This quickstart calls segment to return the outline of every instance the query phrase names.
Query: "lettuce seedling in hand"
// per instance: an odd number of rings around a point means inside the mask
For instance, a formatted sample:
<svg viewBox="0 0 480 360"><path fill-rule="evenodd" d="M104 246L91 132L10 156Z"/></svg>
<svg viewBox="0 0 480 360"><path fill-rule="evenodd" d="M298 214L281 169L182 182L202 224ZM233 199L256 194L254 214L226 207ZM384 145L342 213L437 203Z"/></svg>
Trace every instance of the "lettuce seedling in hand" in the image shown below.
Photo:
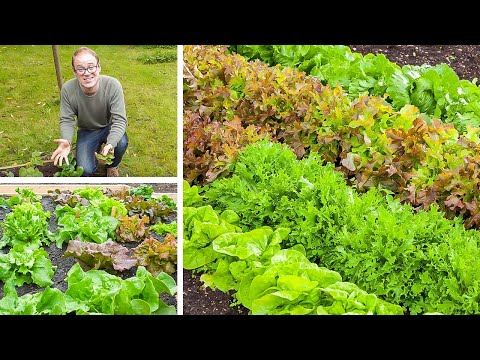
<svg viewBox="0 0 480 360"><path fill-rule="evenodd" d="M103 145L99 153L96 152L95 155L98 160L108 165L111 165L113 162L114 157L113 148L111 151L110 150L106 156L102 155L103 151L103 149L105 145Z"/></svg>

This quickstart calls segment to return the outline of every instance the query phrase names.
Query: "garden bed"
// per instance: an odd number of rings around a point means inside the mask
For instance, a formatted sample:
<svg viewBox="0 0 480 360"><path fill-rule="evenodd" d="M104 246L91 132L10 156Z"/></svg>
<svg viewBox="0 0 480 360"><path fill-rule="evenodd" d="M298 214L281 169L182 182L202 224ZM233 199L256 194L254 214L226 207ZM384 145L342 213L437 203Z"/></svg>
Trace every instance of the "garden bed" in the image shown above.
<svg viewBox="0 0 480 360"><path fill-rule="evenodd" d="M480 77L480 45L350 45L353 51L362 53L364 55L371 53L382 53L391 61L400 65L415 64L419 65L424 64L434 65L444 63L448 64L458 75L460 79L472 80ZM243 315L248 313L248 309L241 306L232 306L232 297L228 294L222 292L218 290L204 289L202 280L200 282L200 274L196 274L189 270L183 269L184 290L183 305L183 314L190 315L218 315L222 314L237 315Z"/></svg>
<svg viewBox="0 0 480 360"><path fill-rule="evenodd" d="M55 177L55 174L59 172L60 168L53 164L53 161L49 160L44 162L43 165L35 166L43 175L43 177ZM21 164L17 165L8 166L0 168L0 177L8 177L6 176L15 177L19 177L19 172L21 168L26 168L30 164ZM106 168L104 164L99 164L97 169L93 175L93 177L106 177Z"/></svg>
<svg viewBox="0 0 480 360"><path fill-rule="evenodd" d="M51 184L13 184L5 185L0 185L0 197L4 199L8 199L16 194L15 188L30 189L37 195L42 196L40 201L44 211L51 213L48 222L48 231L55 233L59 227L57 216L54 214L58 204L51 195L49 191L53 190L66 191L72 192L77 189L82 189L87 187L94 188L108 189L114 192L128 192L139 184L132 184L128 185L120 184L101 185L95 184L63 184L59 185ZM43 246L52 264L56 268L52 280L54 284L50 286L63 292L67 290L68 285L66 281L67 273L77 262L76 258L71 256L67 257L63 256L69 243L67 240L59 249L54 242ZM149 197L158 199L167 196L176 202L176 184L148 184L154 191ZM15 288L19 297L26 294L33 294L44 290L44 288L32 282ZM138 268L137 265L123 271L112 272L124 280L135 276ZM13 208L0 207L0 240L3 235L3 230L2 226L7 215L13 211ZM171 295L161 292L160 297L166 304L177 307L176 295ZM176 210L162 217L162 223L168 224L177 221L177 214ZM129 249L130 255L132 249L140 244L139 240L135 242L123 242L120 244ZM150 235L161 242L164 241L165 235L160 235L152 231ZM4 282L0 280L0 301L4 296ZM0 254L7 254L11 248L9 245L0 250ZM176 270L170 275L177 283L177 272Z"/></svg>

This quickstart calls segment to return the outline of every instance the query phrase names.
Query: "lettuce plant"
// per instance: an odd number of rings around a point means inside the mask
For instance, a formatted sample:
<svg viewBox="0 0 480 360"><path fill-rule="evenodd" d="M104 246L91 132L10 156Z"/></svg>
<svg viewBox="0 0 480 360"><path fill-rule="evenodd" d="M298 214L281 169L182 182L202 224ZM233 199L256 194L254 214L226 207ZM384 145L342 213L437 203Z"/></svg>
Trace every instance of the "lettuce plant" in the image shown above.
<svg viewBox="0 0 480 360"><path fill-rule="evenodd" d="M0 248L7 246L5 245L13 246L17 244L34 244L38 247L51 242L50 238L51 234L48 228L48 220L50 217L50 213L43 211L42 203L23 201L22 202L14 206L12 212L8 213L1 225L3 234L0 240Z"/></svg>
<svg viewBox="0 0 480 360"><path fill-rule="evenodd" d="M7 281L11 278L13 279L15 286L21 286L26 283L27 284L34 283L43 287L53 285L52 277L57 266L53 266L49 258L48 254L43 247L39 247L38 244L15 244L7 254L0 254L0 280Z"/></svg>
<svg viewBox="0 0 480 360"><path fill-rule="evenodd" d="M57 217L59 226L52 238L55 242L57 247L61 248L63 243L78 237L82 241L87 241L91 242L102 243L115 238L115 231L119 223L118 219L112 216L107 216L103 214L101 209L91 204L89 205L72 208L68 205L62 206L58 206L54 212Z"/></svg>
<svg viewBox="0 0 480 360"><path fill-rule="evenodd" d="M161 294L176 295L176 283L170 275L162 273L155 277L140 266L135 276L126 280L101 270L95 270L83 271L77 262L67 273L68 288L64 293L57 289L49 287L34 294L26 294L19 297L12 280L8 280L4 286L4 296L0 301L0 314L23 314L28 315L49 314L56 315L69 314L86 315L91 314L122 315L176 315L175 306L166 304L161 298Z"/></svg>
<svg viewBox="0 0 480 360"><path fill-rule="evenodd" d="M113 241L109 240L103 243L99 244L81 241L79 240L70 240L62 258L73 257L79 262L83 270L96 269L103 269L110 273L115 273L130 269L135 266L137 262L136 258L129 255L129 249Z"/></svg>
<svg viewBox="0 0 480 360"><path fill-rule="evenodd" d="M155 224L150 226L149 229L157 233L157 234L164 235L170 233L174 235L175 236L177 236L177 222L175 221L170 222L172 223L163 223L159 222Z"/></svg>
<svg viewBox="0 0 480 360"><path fill-rule="evenodd" d="M172 277L164 272L155 277L148 272L144 267L138 267L135 277L123 280L119 277L100 270L90 270L85 273L77 262L69 271L66 279L68 287L64 294L82 306L76 314L99 314L122 315L171 315L177 313L173 305L168 305L160 298L160 294L165 293L171 295L176 294L176 284Z"/></svg>
<svg viewBox="0 0 480 360"><path fill-rule="evenodd" d="M167 234L162 241L152 238L145 239L140 245L132 249L133 256L137 259L136 266L142 266L155 276L162 272L165 272L171 274L176 271L177 257L177 242L176 237L172 234Z"/></svg>

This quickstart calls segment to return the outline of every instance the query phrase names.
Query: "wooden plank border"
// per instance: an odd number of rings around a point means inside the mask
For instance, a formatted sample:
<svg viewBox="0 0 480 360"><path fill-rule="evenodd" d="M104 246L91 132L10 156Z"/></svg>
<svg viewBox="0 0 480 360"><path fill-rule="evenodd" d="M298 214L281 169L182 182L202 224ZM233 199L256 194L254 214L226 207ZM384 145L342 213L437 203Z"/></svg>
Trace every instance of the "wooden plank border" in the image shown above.
<svg viewBox="0 0 480 360"><path fill-rule="evenodd" d="M35 194L43 196L47 196L49 195L48 191L58 189L62 191L67 190L72 191L76 189L88 187L97 188L95 187L107 188L116 191L128 191L130 188L130 186L123 184L93 184L87 183L89 184L6 184L0 185L0 196L10 196L17 195L16 188L27 188L32 190ZM155 198L159 198L164 195L171 197L175 201L177 201L177 193L156 193L154 192L151 196Z"/></svg>

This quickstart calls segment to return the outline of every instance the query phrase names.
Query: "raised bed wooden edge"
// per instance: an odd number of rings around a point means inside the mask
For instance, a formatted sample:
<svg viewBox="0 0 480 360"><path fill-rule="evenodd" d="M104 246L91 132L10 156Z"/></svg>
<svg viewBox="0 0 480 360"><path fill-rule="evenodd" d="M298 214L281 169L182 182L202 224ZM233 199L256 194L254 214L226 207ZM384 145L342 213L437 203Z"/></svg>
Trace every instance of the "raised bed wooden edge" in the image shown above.
<svg viewBox="0 0 480 360"><path fill-rule="evenodd" d="M70 190L70 191L81 188L90 187L95 188L97 187L108 188L115 191L129 190L130 186L123 184L93 184L90 183L86 184L6 184L0 185L0 196L10 196L17 195L16 188L27 188L32 190L35 194L43 196L47 196L49 195L48 191L58 189L62 191L65 190ZM175 201L177 201L177 193L157 193L153 192L152 197L157 198L166 195L173 199Z"/></svg>

